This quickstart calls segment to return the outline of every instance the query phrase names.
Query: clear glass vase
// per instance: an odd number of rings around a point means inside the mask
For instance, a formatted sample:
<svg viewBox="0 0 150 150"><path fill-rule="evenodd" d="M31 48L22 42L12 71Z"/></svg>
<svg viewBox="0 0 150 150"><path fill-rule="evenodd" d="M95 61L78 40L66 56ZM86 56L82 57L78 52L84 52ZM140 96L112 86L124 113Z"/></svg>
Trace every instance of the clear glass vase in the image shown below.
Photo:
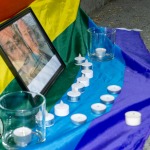
<svg viewBox="0 0 150 150"><path fill-rule="evenodd" d="M45 141L46 137L45 116L45 106L46 101L44 96L40 94L32 92L18 91L19 92L14 92L3 95L0 99L0 109L2 124L3 125L2 142L3 146L7 149L18 149L41 142ZM40 126L37 122L36 117L36 115L40 112L42 116L41 122Z"/></svg>
<svg viewBox="0 0 150 150"><path fill-rule="evenodd" d="M114 46L115 44L116 30L112 28L102 27L97 28L93 27L94 28L89 28L88 31L88 54L89 58L93 61L105 61L112 60L114 57L115 52L115 48Z"/></svg>

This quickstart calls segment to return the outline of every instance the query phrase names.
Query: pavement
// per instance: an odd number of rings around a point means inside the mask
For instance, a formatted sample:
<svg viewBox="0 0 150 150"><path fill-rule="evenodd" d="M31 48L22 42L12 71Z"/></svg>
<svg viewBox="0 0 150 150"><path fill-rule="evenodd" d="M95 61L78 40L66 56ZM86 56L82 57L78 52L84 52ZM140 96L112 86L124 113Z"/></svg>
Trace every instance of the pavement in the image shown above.
<svg viewBox="0 0 150 150"><path fill-rule="evenodd" d="M138 29L143 30L140 32L144 42L148 50L150 51L150 0L111 0L111 1L104 5L104 6L97 9L88 14L93 20L97 25L106 27L119 28ZM150 136L149 138L146 142L143 150L150 150Z"/></svg>
<svg viewBox="0 0 150 150"><path fill-rule="evenodd" d="M108 27L117 28L139 29L142 30L141 35L148 50L150 50L150 0L112 0L106 4L102 7L98 8L90 13L91 14L88 14L94 21L97 25Z"/></svg>

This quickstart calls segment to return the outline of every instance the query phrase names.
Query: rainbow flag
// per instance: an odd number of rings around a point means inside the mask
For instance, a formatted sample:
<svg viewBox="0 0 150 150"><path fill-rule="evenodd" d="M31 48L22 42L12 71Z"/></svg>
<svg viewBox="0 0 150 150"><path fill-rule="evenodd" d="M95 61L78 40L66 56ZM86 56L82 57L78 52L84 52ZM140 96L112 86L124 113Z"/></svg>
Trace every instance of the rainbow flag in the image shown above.
<svg viewBox="0 0 150 150"><path fill-rule="evenodd" d="M115 58L111 61L100 63L93 62L94 78L90 80L90 85L82 95L78 103L72 103L68 102L66 93L70 90L71 84L75 82L77 77L81 75L80 67L74 64L74 58L80 53L84 56L86 56L87 42L87 30L89 27L96 26L92 20L79 8L80 2L79 0L74 1L60 0L36 0L29 5L33 10L66 65L66 69L65 70L45 96L47 100L46 104L49 111L53 113L53 106L61 100L70 105L70 114L65 117L55 117L55 124L47 129L46 140L45 142L26 147L25 149L37 149L50 150L48 149L57 150L55 149L64 150L123 150L121 149L129 150L141 150L145 142L149 135L150 120L149 120L150 102L149 104L150 96L149 88L150 90L150 63L149 58L150 56L140 36L139 32L131 31L117 30L115 53ZM105 113L100 115L95 115L91 112L90 107L92 103L99 102L100 95L107 93L107 86L111 84L116 84L121 86L122 90L120 94L115 96L115 103L106 107L108 108ZM0 69L1 74L0 77L0 90L1 94L12 91L21 90L21 88L1 58L0 59L1 68ZM140 111L142 114L142 122L140 126L132 127L126 125L124 116L125 112L133 110ZM75 113L82 113L87 115L87 122L79 127L71 123L70 116ZM4 149L1 144L0 149Z"/></svg>

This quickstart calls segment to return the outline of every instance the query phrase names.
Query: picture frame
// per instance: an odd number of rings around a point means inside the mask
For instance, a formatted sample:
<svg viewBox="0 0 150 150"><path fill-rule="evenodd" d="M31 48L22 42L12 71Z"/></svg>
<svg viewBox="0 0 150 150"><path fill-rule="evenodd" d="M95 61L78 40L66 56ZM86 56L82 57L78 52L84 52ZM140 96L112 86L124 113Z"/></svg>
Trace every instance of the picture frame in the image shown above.
<svg viewBox="0 0 150 150"><path fill-rule="evenodd" d="M42 94L45 94L55 81L64 69L65 65L63 61L44 30L31 8L27 8L12 18L0 25L0 53L5 62L22 88L23 90L30 91L38 92Z"/></svg>

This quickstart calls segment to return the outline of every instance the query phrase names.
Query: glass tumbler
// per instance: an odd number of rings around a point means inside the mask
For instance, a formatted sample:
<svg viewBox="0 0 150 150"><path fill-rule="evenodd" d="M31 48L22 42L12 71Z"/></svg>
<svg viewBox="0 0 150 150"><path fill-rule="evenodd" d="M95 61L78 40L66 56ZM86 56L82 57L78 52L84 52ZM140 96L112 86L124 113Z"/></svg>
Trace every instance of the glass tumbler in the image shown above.
<svg viewBox="0 0 150 150"><path fill-rule="evenodd" d="M114 58L115 48L114 46L115 44L116 30L112 28L102 27L92 27L94 28L90 28L86 31L88 31L88 54L89 58L93 61L106 61L110 60Z"/></svg>
<svg viewBox="0 0 150 150"><path fill-rule="evenodd" d="M46 137L45 116L45 112L46 102L45 98L42 94L31 92L21 91L17 91L19 92L14 92L3 95L0 99L0 108L1 118L3 126L2 141L3 146L7 149L18 149L41 142L45 141ZM37 123L36 116L39 112L42 116L41 123L40 125Z"/></svg>

